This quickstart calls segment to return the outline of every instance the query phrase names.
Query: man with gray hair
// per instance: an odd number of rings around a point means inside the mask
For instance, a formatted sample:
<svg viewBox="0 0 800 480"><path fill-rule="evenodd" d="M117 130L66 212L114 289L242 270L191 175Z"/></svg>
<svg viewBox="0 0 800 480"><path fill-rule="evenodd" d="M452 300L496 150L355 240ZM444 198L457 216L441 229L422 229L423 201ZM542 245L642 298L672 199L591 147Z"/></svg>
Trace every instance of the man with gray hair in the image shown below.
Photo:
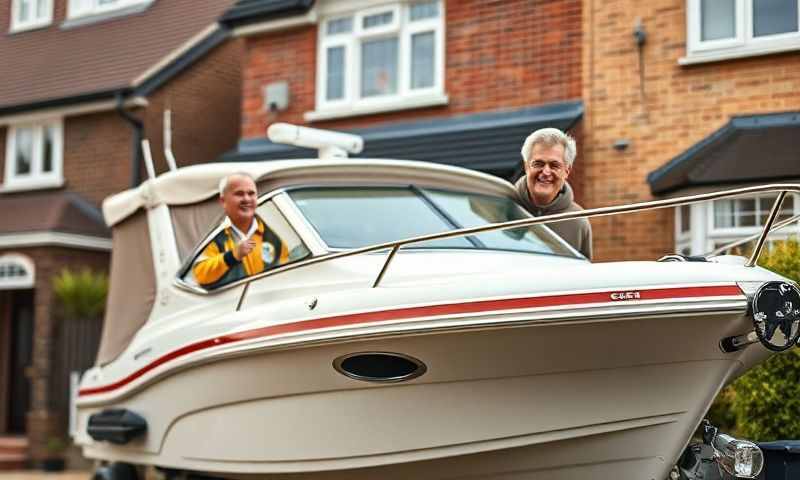
<svg viewBox="0 0 800 480"><path fill-rule="evenodd" d="M576 154L575 139L555 128L544 128L535 131L527 137L521 150L525 175L518 180L515 185L520 203L535 216L541 216L582 210L581 206L574 202L574 194L566 180L571 170ZM585 218L547 224L552 230L590 260L592 256L592 236L590 222Z"/></svg>

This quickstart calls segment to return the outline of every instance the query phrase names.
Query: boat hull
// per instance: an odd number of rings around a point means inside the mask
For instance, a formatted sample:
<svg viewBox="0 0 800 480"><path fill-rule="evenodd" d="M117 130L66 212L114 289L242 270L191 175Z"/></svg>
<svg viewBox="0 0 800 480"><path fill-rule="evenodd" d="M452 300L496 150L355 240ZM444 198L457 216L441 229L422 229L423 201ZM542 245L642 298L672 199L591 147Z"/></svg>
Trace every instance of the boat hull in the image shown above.
<svg viewBox="0 0 800 480"><path fill-rule="evenodd" d="M508 323L499 317L489 324L462 329L404 332L343 339L281 350L243 348L215 361L203 362L172 373L114 402L82 402L78 420L84 431L89 415L110 408L127 408L148 420L148 434L121 447L81 436L88 457L196 471L231 478L309 479L472 478L532 479L537 478L664 478L721 386L742 369L743 352L724 354L717 345L721 337L746 332L750 324L741 305L720 311L641 313L620 318L586 313L580 318ZM345 377L332 366L336 358L358 352L393 352L419 359L428 369L421 377L401 383L376 384Z"/></svg>

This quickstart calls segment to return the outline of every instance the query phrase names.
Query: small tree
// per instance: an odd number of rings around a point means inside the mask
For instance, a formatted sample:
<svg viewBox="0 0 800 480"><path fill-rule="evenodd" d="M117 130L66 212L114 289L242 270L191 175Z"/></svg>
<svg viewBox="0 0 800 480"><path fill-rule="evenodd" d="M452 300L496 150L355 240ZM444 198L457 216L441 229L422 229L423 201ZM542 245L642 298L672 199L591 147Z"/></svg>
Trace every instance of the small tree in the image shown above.
<svg viewBox="0 0 800 480"><path fill-rule="evenodd" d="M76 274L68 269L63 269L53 280L54 292L62 307L66 318L98 318L104 310L108 287L108 277L103 273L94 273L87 268Z"/></svg>
<svg viewBox="0 0 800 480"><path fill-rule="evenodd" d="M781 354L775 355L766 362L750 371L724 390L718 398L710 413L712 421L730 420L732 412L735 421L735 431L746 438L757 441L767 441L782 439L800 438L800 418L797 414L800 410L800 351L795 348ZM800 243L796 240L777 242L760 257L759 265L795 281L800 281ZM725 405L731 409L726 413Z"/></svg>

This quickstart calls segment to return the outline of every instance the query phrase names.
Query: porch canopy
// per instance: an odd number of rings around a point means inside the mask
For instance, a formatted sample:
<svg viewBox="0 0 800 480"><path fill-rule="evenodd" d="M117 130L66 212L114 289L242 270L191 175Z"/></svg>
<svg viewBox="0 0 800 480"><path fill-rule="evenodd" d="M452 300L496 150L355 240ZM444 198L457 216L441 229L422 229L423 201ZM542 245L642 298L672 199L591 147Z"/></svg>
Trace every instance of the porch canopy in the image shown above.
<svg viewBox="0 0 800 480"><path fill-rule="evenodd" d="M797 148L800 137L800 112L779 113L733 117L727 124L647 176L653 195L670 197L700 193L727 188L767 183L800 181L800 153Z"/></svg>

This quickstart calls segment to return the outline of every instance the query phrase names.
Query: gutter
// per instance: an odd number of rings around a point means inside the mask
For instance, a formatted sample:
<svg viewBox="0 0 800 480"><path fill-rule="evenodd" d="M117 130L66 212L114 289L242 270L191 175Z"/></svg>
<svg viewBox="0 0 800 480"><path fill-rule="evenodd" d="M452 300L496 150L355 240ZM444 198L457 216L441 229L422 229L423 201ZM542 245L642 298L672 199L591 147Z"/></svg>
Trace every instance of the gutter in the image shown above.
<svg viewBox="0 0 800 480"><path fill-rule="evenodd" d="M140 166L142 162L142 155L140 145L144 137L144 125L142 120L125 110L125 98L122 92L116 93L116 110L124 120L130 124L133 130L132 145L131 168L131 188L136 188L141 182L141 177Z"/></svg>

